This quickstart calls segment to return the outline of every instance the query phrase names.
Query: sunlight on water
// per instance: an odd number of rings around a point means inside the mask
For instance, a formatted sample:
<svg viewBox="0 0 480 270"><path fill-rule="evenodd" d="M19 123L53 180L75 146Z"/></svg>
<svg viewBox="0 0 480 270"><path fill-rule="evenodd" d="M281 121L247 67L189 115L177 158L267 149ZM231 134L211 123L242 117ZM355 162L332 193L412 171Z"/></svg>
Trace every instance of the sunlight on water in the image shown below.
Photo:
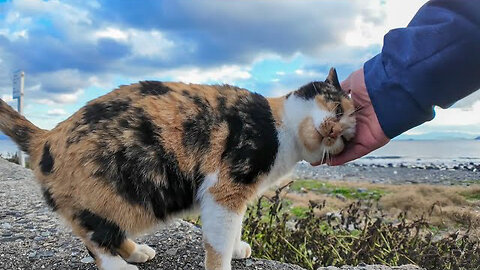
<svg viewBox="0 0 480 270"><path fill-rule="evenodd" d="M385 146L371 153L365 157L357 161L359 163L417 163L438 163L453 164L474 162L476 163L480 162L480 141L468 140L432 140L430 141L392 141Z"/></svg>

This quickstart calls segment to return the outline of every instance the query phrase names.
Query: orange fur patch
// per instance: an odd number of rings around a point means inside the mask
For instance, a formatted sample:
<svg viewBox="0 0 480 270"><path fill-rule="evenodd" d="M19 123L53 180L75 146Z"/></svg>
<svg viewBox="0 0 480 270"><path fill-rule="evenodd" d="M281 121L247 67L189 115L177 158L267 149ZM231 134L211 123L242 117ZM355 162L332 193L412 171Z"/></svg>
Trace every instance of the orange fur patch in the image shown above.
<svg viewBox="0 0 480 270"><path fill-rule="evenodd" d="M354 105L353 100L343 97L341 100L341 106L343 107L343 111L347 114L353 113L355 110L355 109Z"/></svg>
<svg viewBox="0 0 480 270"><path fill-rule="evenodd" d="M204 240L206 254L205 252L205 262L206 270L221 270L222 268L222 255L215 251L211 245L205 241Z"/></svg>
<svg viewBox="0 0 480 270"><path fill-rule="evenodd" d="M275 120L275 123L277 127L282 125L283 123L282 118L283 120L285 97L281 97L279 98L269 98L267 99L271 109L273 115Z"/></svg>
<svg viewBox="0 0 480 270"><path fill-rule="evenodd" d="M120 247L117 251L120 255L122 258L127 259L132 255L135 250L136 245L132 240L128 239L126 239L120 246Z"/></svg>
<svg viewBox="0 0 480 270"><path fill-rule="evenodd" d="M322 139L323 139L321 135L319 134L314 125L313 120L311 117L307 117L300 123L299 130L299 135L300 139L306 148L311 152L317 151L319 147L320 147Z"/></svg>
<svg viewBox="0 0 480 270"><path fill-rule="evenodd" d="M246 209L248 201L256 194L257 184L252 184L248 185L235 183L231 181L228 177L222 177L220 173L218 182L209 189L209 191L212 195L216 202L228 209L239 214L243 214ZM227 170L223 170L224 172Z"/></svg>

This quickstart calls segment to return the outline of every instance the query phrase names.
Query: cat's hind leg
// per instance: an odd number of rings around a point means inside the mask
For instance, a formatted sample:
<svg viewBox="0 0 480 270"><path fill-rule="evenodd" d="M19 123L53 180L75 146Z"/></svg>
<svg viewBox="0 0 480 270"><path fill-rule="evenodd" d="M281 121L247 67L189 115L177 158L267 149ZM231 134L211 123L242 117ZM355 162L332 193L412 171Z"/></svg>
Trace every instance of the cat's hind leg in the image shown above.
<svg viewBox="0 0 480 270"><path fill-rule="evenodd" d="M124 258L121 257L119 251L126 246L124 243L129 243L124 231L123 231L115 224L87 210L83 210L75 214L69 221L72 226L73 232L82 239L89 253L94 259L97 266L100 270L138 270L137 266L127 263Z"/></svg>
<svg viewBox="0 0 480 270"><path fill-rule="evenodd" d="M128 262L135 263L142 263L147 261L153 259L156 253L154 249L145 244L138 244L131 240L127 238L120 246L117 250L120 255Z"/></svg>
<svg viewBox="0 0 480 270"><path fill-rule="evenodd" d="M109 248L101 247L96 243L91 240L91 234L85 233L83 229L77 230L74 229L74 232L81 238L85 245L90 255L95 261L95 263L100 270L138 270L137 266L127 263L122 257L115 253Z"/></svg>

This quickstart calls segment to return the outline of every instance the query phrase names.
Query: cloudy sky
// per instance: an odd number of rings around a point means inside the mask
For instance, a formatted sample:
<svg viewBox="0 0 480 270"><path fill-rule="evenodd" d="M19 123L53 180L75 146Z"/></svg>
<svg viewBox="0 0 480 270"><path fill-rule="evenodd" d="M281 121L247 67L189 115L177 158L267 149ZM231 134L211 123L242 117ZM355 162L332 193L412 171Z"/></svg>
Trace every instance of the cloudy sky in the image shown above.
<svg viewBox="0 0 480 270"><path fill-rule="evenodd" d="M323 80L330 66L335 66L342 79L380 51L384 34L390 29L405 26L425 0L400 1L396 0L335 0L271 1L225 0L103 1L66 1L0 0L0 97L12 104L16 104L11 98L12 79L14 71L22 69L26 72L25 115L42 128L51 128L92 99L106 93L119 85L148 79L205 83L227 83L241 86L268 96L281 95L311 80ZM480 91L447 110L437 110L437 119L410 131L409 134L458 131L475 134L480 134L480 106Z"/></svg>

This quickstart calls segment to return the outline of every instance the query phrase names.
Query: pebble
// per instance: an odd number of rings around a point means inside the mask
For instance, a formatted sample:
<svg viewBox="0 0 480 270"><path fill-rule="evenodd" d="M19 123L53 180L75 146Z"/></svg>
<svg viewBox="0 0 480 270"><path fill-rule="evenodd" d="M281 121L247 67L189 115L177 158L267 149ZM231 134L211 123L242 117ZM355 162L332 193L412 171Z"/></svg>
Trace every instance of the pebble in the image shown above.
<svg viewBox="0 0 480 270"><path fill-rule="evenodd" d="M173 256L177 254L177 250L179 249L173 248L172 249L168 249L165 253L171 256Z"/></svg>
<svg viewBox="0 0 480 270"><path fill-rule="evenodd" d="M12 228L12 225L9 223L2 223L1 226L2 229L4 229L8 230Z"/></svg>
<svg viewBox="0 0 480 270"><path fill-rule="evenodd" d="M81 260L82 263L93 263L94 261L94 259L92 257L88 256L86 257L85 257L82 259Z"/></svg>

